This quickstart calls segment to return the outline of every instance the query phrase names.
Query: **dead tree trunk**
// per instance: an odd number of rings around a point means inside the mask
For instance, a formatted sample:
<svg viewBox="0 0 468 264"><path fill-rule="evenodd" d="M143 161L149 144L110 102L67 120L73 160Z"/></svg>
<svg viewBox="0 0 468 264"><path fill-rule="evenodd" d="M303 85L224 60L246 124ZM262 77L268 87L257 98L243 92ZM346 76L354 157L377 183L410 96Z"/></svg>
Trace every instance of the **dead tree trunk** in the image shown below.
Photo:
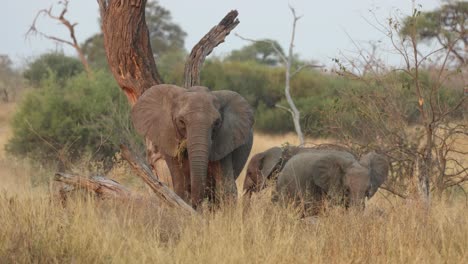
<svg viewBox="0 0 468 264"><path fill-rule="evenodd" d="M145 90L155 85L163 83L157 69L150 44L149 34L145 19L145 12L146 0L123 1L119 0L98 0L102 22L102 30L104 38L104 45L109 66L113 74L119 85L125 93L131 105L133 105Z"/></svg>
<svg viewBox="0 0 468 264"><path fill-rule="evenodd" d="M163 80L158 72L150 44L149 34L145 19L145 12L146 0L125 1L115 0L98 0L100 11L105 48L109 67L119 85L126 95L130 104L133 106L141 95L148 89L155 85L162 84ZM172 182L169 170L158 150L150 140L146 139L147 160L155 175L160 176L162 181L172 188Z"/></svg>

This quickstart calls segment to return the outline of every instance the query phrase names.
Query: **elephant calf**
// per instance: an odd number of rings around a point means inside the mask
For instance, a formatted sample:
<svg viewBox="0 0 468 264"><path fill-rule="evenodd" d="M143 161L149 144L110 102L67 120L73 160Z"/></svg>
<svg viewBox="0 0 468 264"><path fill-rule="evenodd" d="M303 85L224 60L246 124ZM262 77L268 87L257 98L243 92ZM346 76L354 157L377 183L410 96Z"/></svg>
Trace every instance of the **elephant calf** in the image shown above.
<svg viewBox="0 0 468 264"><path fill-rule="evenodd" d="M278 174L283 168L286 163L294 156L302 153L322 151L332 151L325 149L311 148L287 145L282 147L273 147L263 152L258 153L251 158L247 166L246 174L243 185L243 191L244 195L249 196L254 192L258 192L265 188L267 180L276 180ZM333 146L333 148L343 148L338 146ZM329 147L328 145L323 147Z"/></svg>
<svg viewBox="0 0 468 264"><path fill-rule="evenodd" d="M284 165L289 159L291 157L301 152L307 151L307 149L293 146L287 146L283 148L279 147L274 147L262 152L258 153L251 158L247 166L246 174L243 185L243 191L244 195L249 196L254 192L261 191L266 185L267 180L275 178L276 174L282 169Z"/></svg>
<svg viewBox="0 0 468 264"><path fill-rule="evenodd" d="M389 164L384 156L371 152L363 156L358 162L352 154L344 151L324 150L317 150L298 154L292 157L284 166L277 179L276 190L279 200L286 201L302 202L306 211L315 211L325 197L326 198L348 207L354 205L364 208L364 201L366 197L371 198L380 186L386 179L388 174Z"/></svg>

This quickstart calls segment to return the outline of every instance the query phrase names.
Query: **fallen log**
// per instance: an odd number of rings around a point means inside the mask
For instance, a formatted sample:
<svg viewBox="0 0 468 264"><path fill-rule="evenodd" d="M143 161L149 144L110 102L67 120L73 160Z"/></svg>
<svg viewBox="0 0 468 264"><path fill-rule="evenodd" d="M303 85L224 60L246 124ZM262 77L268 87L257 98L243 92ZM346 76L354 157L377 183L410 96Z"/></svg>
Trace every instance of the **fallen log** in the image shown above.
<svg viewBox="0 0 468 264"><path fill-rule="evenodd" d="M133 193L124 186L116 181L107 178L103 176L98 176L88 177L76 174L56 172L54 180L66 184L59 191L63 199L65 200L65 194L70 190L67 190L67 186L71 186L79 189L83 189L96 194L100 199L113 199L136 200L142 199L141 195ZM140 178L153 190L161 204L187 212L194 215L198 213L181 198L163 183L158 180L149 167L143 160L131 152L127 146L121 144L121 156L125 159Z"/></svg>
<svg viewBox="0 0 468 264"><path fill-rule="evenodd" d="M100 198L104 199L113 198L131 199L135 195L125 187L119 183L113 180L100 176L87 177L82 175L57 172L55 175L54 180L63 183L67 186L71 186L77 189L84 189L94 193ZM60 192L67 192L72 189L65 187L60 190Z"/></svg>
<svg viewBox="0 0 468 264"><path fill-rule="evenodd" d="M122 157L127 161L137 174L155 193L164 203L172 207L179 208L183 210L192 214L196 214L196 211L181 198L169 188L161 182L158 179L153 173L151 169L146 165L142 159L132 153L127 146L120 144L121 153Z"/></svg>

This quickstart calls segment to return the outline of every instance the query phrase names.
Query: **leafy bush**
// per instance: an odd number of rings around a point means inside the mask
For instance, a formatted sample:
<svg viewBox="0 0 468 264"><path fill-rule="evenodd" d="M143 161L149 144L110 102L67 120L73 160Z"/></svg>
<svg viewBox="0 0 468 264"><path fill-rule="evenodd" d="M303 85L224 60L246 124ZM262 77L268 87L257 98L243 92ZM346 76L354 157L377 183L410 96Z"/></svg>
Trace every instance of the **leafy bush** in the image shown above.
<svg viewBox="0 0 468 264"><path fill-rule="evenodd" d="M41 87L28 93L20 104L12 123L14 135L6 147L7 151L15 155L26 155L38 160L46 160L61 158L66 158L73 161L87 153L92 154L92 159L108 161L118 149L118 144L122 138L129 137L133 134L129 120L129 106L125 97L110 74L103 72L96 72L90 80L84 72L66 81L64 85L53 74L46 80L41 83Z"/></svg>
<svg viewBox="0 0 468 264"><path fill-rule="evenodd" d="M57 82L64 84L66 80L82 72L83 71L83 67L81 63L78 59L64 55L63 53L48 53L42 55L32 62L24 72L24 76L30 83L32 85L36 87L40 86L41 81L46 79L53 75L55 76Z"/></svg>

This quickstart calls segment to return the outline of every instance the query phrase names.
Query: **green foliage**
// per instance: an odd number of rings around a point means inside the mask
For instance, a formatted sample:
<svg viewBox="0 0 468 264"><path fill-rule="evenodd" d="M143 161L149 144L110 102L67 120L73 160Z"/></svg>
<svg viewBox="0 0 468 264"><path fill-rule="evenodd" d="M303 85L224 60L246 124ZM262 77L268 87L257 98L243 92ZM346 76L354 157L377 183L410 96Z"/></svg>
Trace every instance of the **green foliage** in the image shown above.
<svg viewBox="0 0 468 264"><path fill-rule="evenodd" d="M91 153L93 160L101 160L108 161L118 149L118 144L122 138L132 134L128 120L129 106L125 97L118 87L110 74L101 71L94 74L91 80L83 73L69 79L64 84L53 74L43 82L40 88L29 92L19 106L12 123L14 135L6 146L7 151L15 155L28 156L40 161L55 160L64 156L72 162L86 153Z"/></svg>
<svg viewBox="0 0 468 264"><path fill-rule="evenodd" d="M146 5L146 22L148 27L152 49L155 56L158 56L171 51L184 50L184 40L187 35L178 24L174 23L171 16L170 11L161 6L157 1L149 1Z"/></svg>
<svg viewBox="0 0 468 264"><path fill-rule="evenodd" d="M270 133L282 133L294 131L293 123L289 112L275 106L278 104L287 107L284 97L284 70L280 67L271 67L251 61L229 61L211 60L206 62L201 76L202 84L213 90L229 89L237 92L247 99L254 108L256 112L255 128L260 131ZM342 89L347 85L345 81L333 76L325 75L313 70L304 70L293 79L291 83L292 95L302 114L301 122L307 133L313 135L324 135L323 127L325 123L321 112L330 108L337 90Z"/></svg>
<svg viewBox="0 0 468 264"><path fill-rule="evenodd" d="M185 60L187 55L185 51L181 50L177 50L169 52L162 54L157 61L158 69L160 74L164 81L164 82L181 86L185 85L184 84L184 74Z"/></svg>
<svg viewBox="0 0 468 264"><path fill-rule="evenodd" d="M28 66L24 73L24 77L35 87L40 86L41 81L47 79L53 75L57 82L63 85L66 80L82 72L83 71L83 67L81 63L78 59L66 56L62 53L47 53L42 55L32 62Z"/></svg>
<svg viewBox="0 0 468 264"><path fill-rule="evenodd" d="M108 67L107 59L104 47L104 43L103 34L99 33L92 36L87 39L83 44L81 48L86 57L88 62L92 68L97 69L107 69Z"/></svg>
<svg viewBox="0 0 468 264"><path fill-rule="evenodd" d="M205 63L201 76L201 83L213 90L232 90L237 92L246 98L249 103L256 108L261 101L270 107L275 105L273 104L280 99L282 92L283 74L281 69L277 68L266 67L257 63L251 61L243 62L223 62L219 60L210 60Z"/></svg>
<svg viewBox="0 0 468 264"><path fill-rule="evenodd" d="M466 63L466 53L468 42L467 24L468 16L468 2L464 1L451 1L444 4L439 8L433 11L426 12L422 12L415 10L413 15L404 19L400 32L402 36L414 36L419 38L424 41L430 41L435 40L450 53L452 53L461 64Z"/></svg>
<svg viewBox="0 0 468 264"><path fill-rule="evenodd" d="M253 43L244 47L239 50L233 50L226 60L235 61L254 61L258 63L273 66L277 65L281 62L280 56L284 54L283 49L277 41L266 39L260 40ZM280 54L279 56L278 51Z"/></svg>

